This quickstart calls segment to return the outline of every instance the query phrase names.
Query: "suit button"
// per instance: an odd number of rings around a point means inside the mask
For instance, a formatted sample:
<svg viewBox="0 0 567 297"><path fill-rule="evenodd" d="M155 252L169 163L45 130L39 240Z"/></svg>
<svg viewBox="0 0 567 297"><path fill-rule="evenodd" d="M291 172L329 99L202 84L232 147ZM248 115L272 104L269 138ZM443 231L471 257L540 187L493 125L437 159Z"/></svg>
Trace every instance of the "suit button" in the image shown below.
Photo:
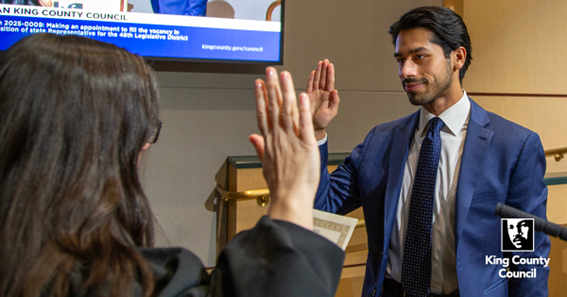
<svg viewBox="0 0 567 297"><path fill-rule="evenodd" d="M372 292L372 296L374 297L376 294L376 289L374 288Z"/></svg>

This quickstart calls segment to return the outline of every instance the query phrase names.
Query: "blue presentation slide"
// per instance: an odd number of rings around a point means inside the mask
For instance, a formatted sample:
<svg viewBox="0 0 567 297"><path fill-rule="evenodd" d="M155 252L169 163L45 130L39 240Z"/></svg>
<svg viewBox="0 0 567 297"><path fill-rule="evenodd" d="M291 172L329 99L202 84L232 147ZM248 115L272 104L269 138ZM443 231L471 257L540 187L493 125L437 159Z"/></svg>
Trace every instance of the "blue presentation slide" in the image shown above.
<svg viewBox="0 0 567 297"><path fill-rule="evenodd" d="M97 12L80 10L2 5L0 9L0 50L5 50L22 38L28 35L43 32L64 35L79 35L115 44L141 56L156 58L177 58L274 62L280 61L280 45L281 35L280 28L265 30L253 30L262 22L234 20L213 20L206 18L158 15L152 15L151 21L139 22L149 14L131 13ZM188 25L180 25L180 18L192 18ZM169 24L158 24L165 18L170 18ZM230 28L230 21L236 22L237 26Z"/></svg>

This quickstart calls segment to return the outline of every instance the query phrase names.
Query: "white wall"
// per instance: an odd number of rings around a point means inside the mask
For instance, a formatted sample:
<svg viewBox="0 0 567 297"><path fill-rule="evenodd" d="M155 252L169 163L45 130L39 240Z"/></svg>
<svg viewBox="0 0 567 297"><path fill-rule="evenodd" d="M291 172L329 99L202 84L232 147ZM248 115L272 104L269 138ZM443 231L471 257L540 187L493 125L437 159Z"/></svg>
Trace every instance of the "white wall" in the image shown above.
<svg viewBox="0 0 567 297"><path fill-rule="evenodd" d="M153 11L150 0L128 0L128 3L133 5L131 12L154 13L153 12Z"/></svg>

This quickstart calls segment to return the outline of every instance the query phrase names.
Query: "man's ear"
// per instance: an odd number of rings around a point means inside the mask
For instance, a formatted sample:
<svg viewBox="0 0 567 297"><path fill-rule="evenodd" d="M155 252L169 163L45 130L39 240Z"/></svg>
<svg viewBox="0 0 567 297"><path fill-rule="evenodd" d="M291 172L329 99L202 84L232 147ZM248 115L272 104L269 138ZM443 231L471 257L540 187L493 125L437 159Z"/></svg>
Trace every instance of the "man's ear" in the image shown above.
<svg viewBox="0 0 567 297"><path fill-rule="evenodd" d="M451 52L451 56L453 64L453 67L454 71L459 70L463 67L467 56L467 52L465 48L463 47L459 47L458 49L454 50Z"/></svg>

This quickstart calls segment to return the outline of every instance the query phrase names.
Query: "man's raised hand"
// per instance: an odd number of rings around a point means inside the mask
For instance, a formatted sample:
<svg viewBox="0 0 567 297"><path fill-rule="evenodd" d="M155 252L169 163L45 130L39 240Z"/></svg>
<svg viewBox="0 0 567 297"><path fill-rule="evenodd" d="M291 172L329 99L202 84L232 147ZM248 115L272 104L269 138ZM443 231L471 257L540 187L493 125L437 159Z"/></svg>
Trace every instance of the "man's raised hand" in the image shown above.
<svg viewBox="0 0 567 297"><path fill-rule="evenodd" d="M337 90L335 88L335 74L334 65L326 59L323 61L319 61L316 70L312 71L309 77L307 85L306 92L309 98L311 111L313 115L313 124L317 140L320 140L324 138L326 134L326 128L338 113L338 109L340 101Z"/></svg>

